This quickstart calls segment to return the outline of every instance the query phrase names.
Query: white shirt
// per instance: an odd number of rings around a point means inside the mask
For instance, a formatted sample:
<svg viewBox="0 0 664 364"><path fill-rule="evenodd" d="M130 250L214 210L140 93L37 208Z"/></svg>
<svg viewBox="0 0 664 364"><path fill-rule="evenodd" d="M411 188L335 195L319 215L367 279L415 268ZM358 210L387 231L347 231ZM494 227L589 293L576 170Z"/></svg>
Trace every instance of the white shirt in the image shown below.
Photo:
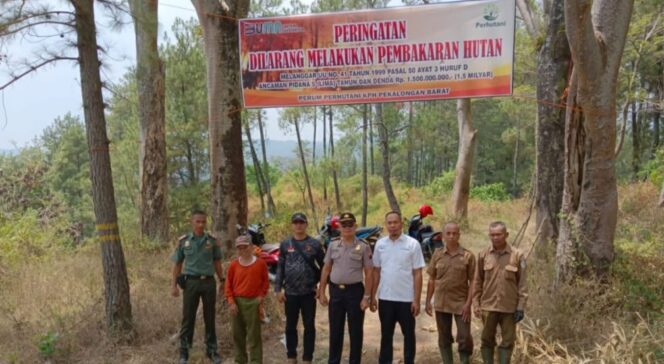
<svg viewBox="0 0 664 364"><path fill-rule="evenodd" d="M379 239L376 244L373 256L373 263L374 267L380 267L380 284L377 291L378 299L391 301L404 302L413 302L414 296L413 270L425 267L425 263L419 242L411 237L403 234L395 240L391 240L389 236Z"/></svg>

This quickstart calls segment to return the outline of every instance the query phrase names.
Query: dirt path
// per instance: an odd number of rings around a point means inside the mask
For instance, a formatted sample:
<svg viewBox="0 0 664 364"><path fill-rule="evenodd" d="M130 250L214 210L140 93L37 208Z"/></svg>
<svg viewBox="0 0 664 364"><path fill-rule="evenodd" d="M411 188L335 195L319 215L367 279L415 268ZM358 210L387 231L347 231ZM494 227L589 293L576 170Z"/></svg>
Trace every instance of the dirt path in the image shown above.
<svg viewBox="0 0 664 364"><path fill-rule="evenodd" d="M437 333L435 319L427 315L424 311L424 302L427 280L425 274L422 298L423 305L420 314L416 320L416 363L429 364L440 363L441 361L437 345ZM380 323L377 312L373 313L367 310L365 317L364 328L363 363L377 363L380 344ZM264 364L282 364L286 362L285 340L283 336L284 322L274 322L270 324L275 333L271 335L264 336ZM329 336L328 312L326 307L318 305L316 316L316 343L313 364L327 364ZM403 363L403 337L397 325L394 337L394 364ZM342 363L347 363L349 346L348 335L346 330L343 358ZM479 339L480 322L474 318L472 325L473 336ZM298 356L302 351L302 326L300 321L298 328L299 341ZM229 358L223 364L231 364L234 362Z"/></svg>
<svg viewBox="0 0 664 364"><path fill-rule="evenodd" d="M417 319L416 329L417 351L417 363L435 363L438 357L437 350L437 336L435 324L435 320L425 314L422 308L422 314ZM380 323L377 312L373 313L368 310L365 316L364 329L363 362L370 363L376 363L380 344ZM329 336L328 312L327 308L319 305L317 309L316 320L316 344L313 362L319 364L327 363ZM286 353L282 329L275 335L267 339L264 343L264 364L270 364L285 363ZM397 326L394 338L394 352L395 364L401 362L403 355L403 337ZM347 332L346 330L343 359L347 363L349 345ZM302 328L301 323L298 328L300 343L297 353L301 354ZM283 329L283 322L279 325Z"/></svg>

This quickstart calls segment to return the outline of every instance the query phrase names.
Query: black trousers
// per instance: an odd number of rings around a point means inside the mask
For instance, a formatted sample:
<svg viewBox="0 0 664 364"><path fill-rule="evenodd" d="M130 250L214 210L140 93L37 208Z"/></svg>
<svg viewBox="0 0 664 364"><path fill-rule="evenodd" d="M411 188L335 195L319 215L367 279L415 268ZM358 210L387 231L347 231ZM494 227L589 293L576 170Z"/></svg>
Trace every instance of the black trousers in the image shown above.
<svg viewBox="0 0 664 364"><path fill-rule="evenodd" d="M183 349L188 349L192 347L197 309L200 301L202 301L203 307L203 315L205 326L205 339L208 352L217 352L217 342L215 326L216 283L214 278L210 277L208 279L202 280L187 280L186 287L183 293L182 325L180 333L180 347Z"/></svg>
<svg viewBox="0 0 664 364"><path fill-rule="evenodd" d="M285 331L287 352L287 358L297 358L297 351L298 341L297 324L301 313L304 327L303 342L303 352L302 361L312 361L315 341L315 325L316 303L315 295L313 292L306 295L286 295L285 309L286 317L286 327Z"/></svg>
<svg viewBox="0 0 664 364"><path fill-rule="evenodd" d="M364 294L364 287L362 283L347 285L343 288L330 282L330 299L328 312L330 329L329 338L329 355L328 364L338 364L341 362L344 337L344 329L346 318L348 321L348 329L350 340L350 347L349 364L360 364L362 355L364 312L360 307L361 302Z"/></svg>
<svg viewBox="0 0 664 364"><path fill-rule="evenodd" d="M416 344L415 333L415 318L411 312L411 302L399 302L383 300L379 300L378 311L379 309L379 317L381 324L381 342L379 356L379 364L391 364L393 361L393 339L396 323L399 323L404 339L404 364L414 364Z"/></svg>

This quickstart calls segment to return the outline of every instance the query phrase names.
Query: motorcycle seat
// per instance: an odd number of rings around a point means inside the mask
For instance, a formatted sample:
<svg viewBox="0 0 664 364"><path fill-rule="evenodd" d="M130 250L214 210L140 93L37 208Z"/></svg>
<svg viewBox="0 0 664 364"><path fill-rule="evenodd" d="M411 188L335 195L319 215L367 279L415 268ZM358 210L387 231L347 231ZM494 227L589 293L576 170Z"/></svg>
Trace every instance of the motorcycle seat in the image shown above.
<svg viewBox="0 0 664 364"><path fill-rule="evenodd" d="M376 234L379 234L382 229L382 227L378 225L375 226L363 227L357 229L356 234L357 237L362 238Z"/></svg>
<svg viewBox="0 0 664 364"><path fill-rule="evenodd" d="M279 244L275 244L269 243L268 244L264 244L261 246L261 250L268 253L273 251L279 249L280 245Z"/></svg>

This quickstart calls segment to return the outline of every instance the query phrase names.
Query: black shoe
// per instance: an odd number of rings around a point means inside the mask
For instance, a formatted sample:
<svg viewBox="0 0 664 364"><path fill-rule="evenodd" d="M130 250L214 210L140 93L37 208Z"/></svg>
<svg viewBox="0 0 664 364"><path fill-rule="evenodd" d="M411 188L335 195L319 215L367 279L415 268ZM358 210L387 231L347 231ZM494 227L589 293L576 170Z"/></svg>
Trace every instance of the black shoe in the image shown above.
<svg viewBox="0 0 664 364"><path fill-rule="evenodd" d="M207 353L207 357L215 364L221 364L222 362L222 360L219 354L215 351L216 352L209 352Z"/></svg>
<svg viewBox="0 0 664 364"><path fill-rule="evenodd" d="M188 362L189 355L188 354L188 350L186 349L180 349L180 351L179 364L187 364Z"/></svg>

